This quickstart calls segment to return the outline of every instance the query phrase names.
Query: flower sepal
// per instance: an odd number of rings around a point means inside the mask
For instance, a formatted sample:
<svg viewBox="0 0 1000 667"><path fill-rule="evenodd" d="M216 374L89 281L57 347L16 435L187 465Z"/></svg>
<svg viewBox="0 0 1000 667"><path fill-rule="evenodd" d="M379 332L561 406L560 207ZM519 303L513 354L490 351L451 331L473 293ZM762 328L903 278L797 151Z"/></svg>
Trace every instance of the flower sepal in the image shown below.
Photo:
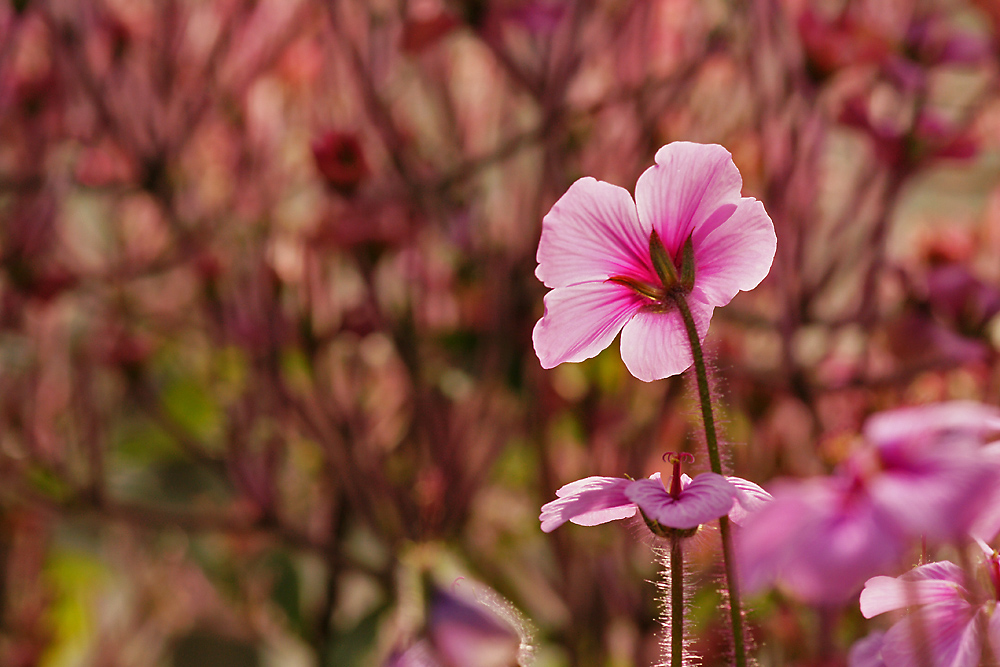
<svg viewBox="0 0 1000 667"><path fill-rule="evenodd" d="M680 284L686 294L691 292L695 283L695 263L693 241L693 232L687 239L683 247L682 254Z"/></svg>
<svg viewBox="0 0 1000 667"><path fill-rule="evenodd" d="M657 231L654 228L651 232L649 240L649 249L652 263L655 271L659 277L663 286L664 291L668 292L678 285L680 281L676 268L672 259L664 246Z"/></svg>
<svg viewBox="0 0 1000 667"><path fill-rule="evenodd" d="M666 526L655 520L648 517L640 506L639 511L646 525L653 534L659 537L670 540L675 539L686 539L694 536L700 530L701 525L690 528L683 529Z"/></svg>

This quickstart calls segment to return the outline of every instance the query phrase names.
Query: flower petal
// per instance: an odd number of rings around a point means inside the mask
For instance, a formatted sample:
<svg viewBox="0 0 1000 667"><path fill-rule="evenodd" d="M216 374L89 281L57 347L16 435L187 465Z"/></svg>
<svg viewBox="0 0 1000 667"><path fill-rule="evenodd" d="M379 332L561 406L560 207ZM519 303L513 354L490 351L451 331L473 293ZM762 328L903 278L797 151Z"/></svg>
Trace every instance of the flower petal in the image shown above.
<svg viewBox="0 0 1000 667"><path fill-rule="evenodd" d="M643 510L647 517L669 527L683 529L693 528L727 514L733 505L736 491L723 476L712 473L703 473L694 478L680 493L677 498L673 498L659 482L648 479L638 480L630 484L625 490L625 495Z"/></svg>
<svg viewBox="0 0 1000 667"><path fill-rule="evenodd" d="M742 180L729 152L720 145L675 142L662 147L655 156L656 164L645 171L639 178L636 185L636 203L639 218L644 226L655 228L667 250L675 255L694 231L694 247L698 248L703 239L733 213L741 198Z"/></svg>
<svg viewBox="0 0 1000 667"><path fill-rule="evenodd" d="M987 638L993 657L1000 656L1000 615L995 610L990 618L987 629Z"/></svg>
<svg viewBox="0 0 1000 667"><path fill-rule="evenodd" d="M765 505L768 501L772 500L772 495L758 485L748 480L733 476L727 476L726 480L730 482L737 491L736 500L729 514L730 520L737 524L741 524L748 514L756 511Z"/></svg>
<svg viewBox="0 0 1000 667"><path fill-rule="evenodd" d="M874 631L867 636L855 642L849 651L848 660L848 667L887 667L881 657L881 650L884 639L884 633L880 631Z"/></svg>
<svg viewBox="0 0 1000 667"><path fill-rule="evenodd" d="M567 521L571 521L580 525L594 525L632 516L636 513L636 506L626 497L624 490L633 482L623 478L592 476L566 485L557 491L558 499L542 506L540 515L541 527L544 532L550 532Z"/></svg>
<svg viewBox="0 0 1000 667"><path fill-rule="evenodd" d="M886 664L895 667L919 667L929 662L937 667L974 667L979 664L983 640L977 612L966 600L957 599L948 602L921 607L897 623L885 634L882 649L882 657ZM914 622L919 613L920 625Z"/></svg>
<svg viewBox="0 0 1000 667"><path fill-rule="evenodd" d="M774 499L747 517L737 536L737 554L741 580L748 591L758 590L768 583L776 582L796 597L808 602L844 602L858 591L866 580L894 565L908 543L897 527L867 499L853 490L847 480L824 478L802 482L777 484L773 487Z"/></svg>
<svg viewBox="0 0 1000 667"><path fill-rule="evenodd" d="M973 452L957 448L951 452L933 452L920 456L910 454L898 449L895 456L882 455L884 471L869 482L868 489L874 502L913 535L923 535L930 541L951 540L962 536L980 520L995 492L1000 472L995 462L989 461Z"/></svg>
<svg viewBox="0 0 1000 667"><path fill-rule="evenodd" d="M944 444L954 447L967 446L978 447L987 433L1000 431L1000 412L997 408L972 401L951 401L935 404L905 407L881 412L869 417L864 424L863 433L868 441L883 449L902 446L909 448L936 448Z"/></svg>
<svg viewBox="0 0 1000 667"><path fill-rule="evenodd" d="M621 355L626 366L635 378L648 382L679 374L688 368L693 362L690 344L682 317L678 311L658 312L650 310L639 310L625 326L621 338ZM688 304L693 316L701 340L707 333L714 307L689 297Z"/></svg>
<svg viewBox="0 0 1000 667"><path fill-rule="evenodd" d="M586 176L577 180L555 204L543 220L542 232L536 256L538 264L535 274L547 287L558 288L589 281L602 281L616 275L624 275L653 283L655 279L649 257L649 241L651 227L640 223L633 200L627 190Z"/></svg>
<svg viewBox="0 0 1000 667"><path fill-rule="evenodd" d="M860 609L866 619L877 615L915 605L923 605L940 603L959 597L965 591L952 582L934 579L917 580L884 576L878 576L868 580L860 596Z"/></svg>
<svg viewBox="0 0 1000 667"><path fill-rule="evenodd" d="M694 239L696 290L704 301L716 306L726 305L738 292L750 290L757 286L769 272L775 254L777 242L773 225L761 202L751 198L742 198L732 215L701 241Z"/></svg>
<svg viewBox="0 0 1000 667"><path fill-rule="evenodd" d="M646 303L643 298L628 288L614 283L590 282L577 285L553 289L544 297L545 313L534 328L532 337L535 350L543 368L551 368L563 362L578 362L595 356L609 345L624 325Z"/></svg>

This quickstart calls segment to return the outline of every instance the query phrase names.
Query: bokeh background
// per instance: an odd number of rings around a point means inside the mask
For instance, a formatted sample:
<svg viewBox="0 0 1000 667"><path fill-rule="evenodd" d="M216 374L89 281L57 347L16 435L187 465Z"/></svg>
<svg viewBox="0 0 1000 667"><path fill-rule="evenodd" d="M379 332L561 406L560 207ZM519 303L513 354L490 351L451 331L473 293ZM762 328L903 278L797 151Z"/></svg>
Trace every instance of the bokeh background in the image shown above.
<svg viewBox="0 0 1000 667"><path fill-rule="evenodd" d="M757 482L827 473L857 445L860 422L876 409L955 398L1000 401L995 314L1000 310L1000 2L983 0L5 0L0 3L0 665L15 667L373 666L427 633L435 591L474 581L520 611L539 667L644 667L658 660L657 573L652 540L635 524L539 531L537 512L562 484L590 474L648 476L667 450L694 452L706 469L692 389L684 376L646 385L627 374L615 345L594 359L543 372L530 345L545 290L533 274L542 216L575 179L587 174L631 189L659 146L680 139L726 145L744 176L744 194L762 200L776 227L779 251L766 282L717 312L706 342L733 472ZM843 665L849 643L868 632L856 608L814 610L776 591L751 599L750 628L762 665ZM693 546L691 632L705 665L727 664L724 614L717 612L718 537L708 528Z"/></svg>

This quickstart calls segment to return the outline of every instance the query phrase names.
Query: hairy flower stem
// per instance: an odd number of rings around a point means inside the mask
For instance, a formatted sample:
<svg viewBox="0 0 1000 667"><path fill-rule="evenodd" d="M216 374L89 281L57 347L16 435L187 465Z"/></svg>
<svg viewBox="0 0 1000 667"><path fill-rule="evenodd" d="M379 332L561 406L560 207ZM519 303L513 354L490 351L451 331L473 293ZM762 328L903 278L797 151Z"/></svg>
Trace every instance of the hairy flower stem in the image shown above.
<svg viewBox="0 0 1000 667"><path fill-rule="evenodd" d="M682 667L683 663L684 593L683 558L682 538L676 536L671 538L670 563L671 595L670 599L671 631L671 667Z"/></svg>
<svg viewBox="0 0 1000 667"><path fill-rule="evenodd" d="M675 293L671 295L681 314L685 324L692 351L710 464L713 473L723 474L714 419L707 373L702 349L696 325L683 293ZM736 667L746 667L746 661L742 615L729 520L727 516L721 516L719 521L727 585L729 596L735 663Z"/></svg>

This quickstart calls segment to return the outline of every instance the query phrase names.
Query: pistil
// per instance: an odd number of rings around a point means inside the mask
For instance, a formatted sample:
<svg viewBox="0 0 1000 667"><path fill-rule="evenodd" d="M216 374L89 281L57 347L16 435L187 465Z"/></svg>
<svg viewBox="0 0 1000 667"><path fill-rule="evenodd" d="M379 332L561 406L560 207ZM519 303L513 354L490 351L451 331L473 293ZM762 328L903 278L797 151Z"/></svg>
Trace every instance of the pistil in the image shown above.
<svg viewBox="0 0 1000 667"><path fill-rule="evenodd" d="M680 496L681 490L682 462L693 463L694 459L693 455L689 453L666 452L663 457L664 462L672 464L672 472L669 488L664 483L664 487L668 492L672 498L676 499Z"/></svg>

